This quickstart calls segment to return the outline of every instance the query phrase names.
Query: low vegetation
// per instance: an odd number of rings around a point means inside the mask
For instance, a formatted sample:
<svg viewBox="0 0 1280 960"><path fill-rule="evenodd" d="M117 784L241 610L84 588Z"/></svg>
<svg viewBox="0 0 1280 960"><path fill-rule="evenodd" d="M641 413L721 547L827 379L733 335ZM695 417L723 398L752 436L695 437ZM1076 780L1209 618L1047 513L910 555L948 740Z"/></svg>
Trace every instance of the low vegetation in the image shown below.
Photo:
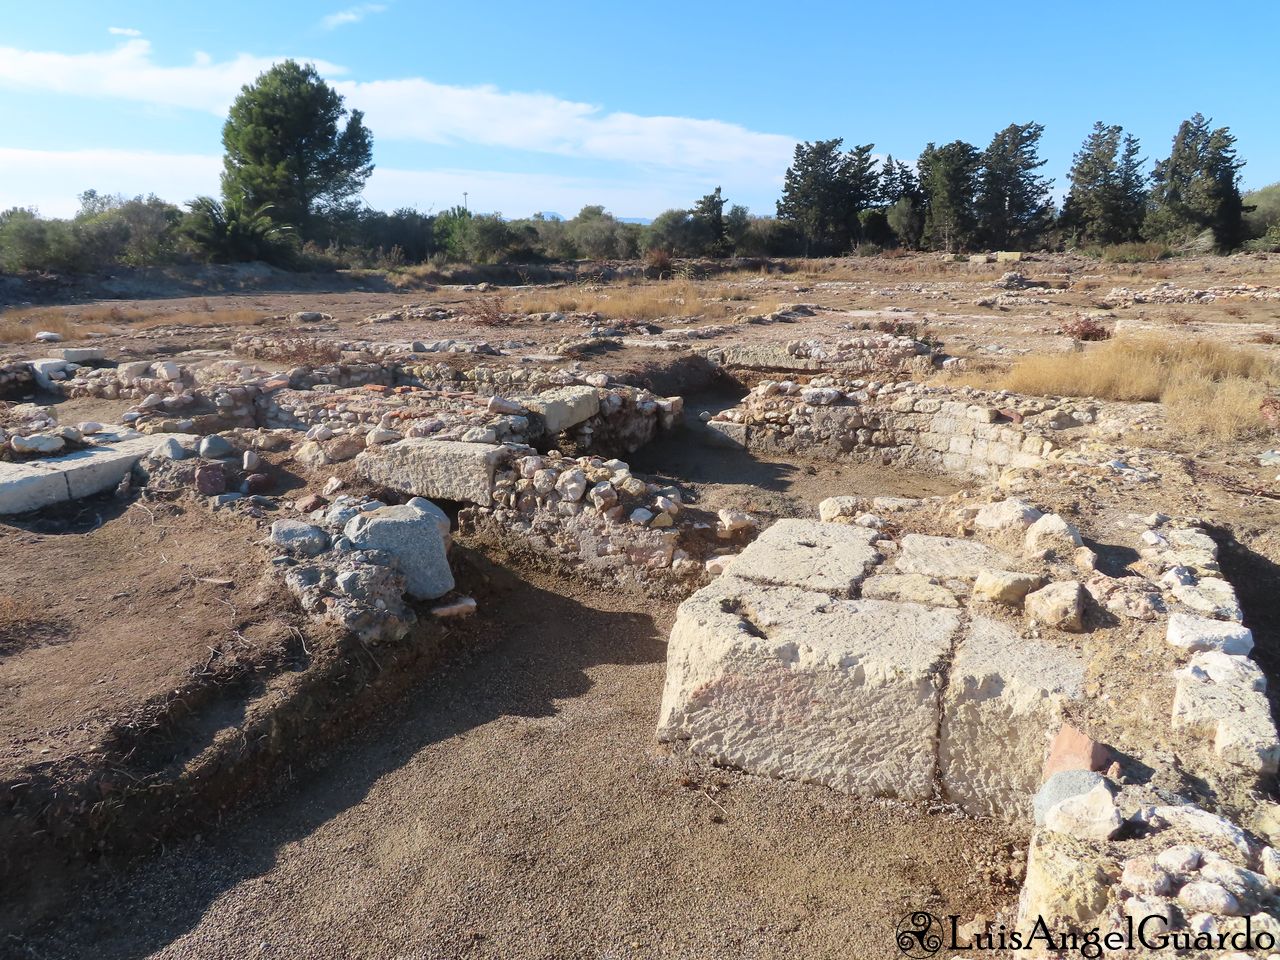
<svg viewBox="0 0 1280 960"><path fill-rule="evenodd" d="M1276 364L1258 351L1230 347L1203 340L1158 338L1150 336L1123 336L1080 352L1032 356L1018 362L999 383L1006 389L1029 394L1087 397L1121 401L1159 401L1165 405L1170 419L1189 434L1217 440L1241 439L1265 428L1260 406L1270 390L1280 384Z"/></svg>
<svg viewBox="0 0 1280 960"><path fill-rule="evenodd" d="M125 329L146 330L169 327L203 328L260 324L265 318L262 311L244 308L232 309L209 308L159 312L133 307L115 305L66 308L31 308L12 310L0 314L0 343L30 343L39 331L53 332L70 339L121 331Z"/></svg>
<svg viewBox="0 0 1280 960"><path fill-rule="evenodd" d="M261 261L292 270L376 269L390 271L427 263L519 264L644 258L652 276L669 272L673 258L868 256L907 250L937 251L1083 249L1114 263L1146 261L1173 253L1280 249L1274 187L1242 199L1234 134L1197 114L1179 126L1169 155L1146 173L1138 140L1116 125L1096 124L1073 159L1067 196L1058 209L1038 151L1044 127L1035 122L1009 124L984 148L965 142L927 143L914 163L878 157L871 142L845 148L842 137L797 144L775 209L763 217L729 201L718 187L684 207L662 211L648 224L617 217L599 205L586 205L571 219L540 213L519 220L457 206L431 214L408 208L377 212L358 200L372 169L373 134L313 68L285 60L242 89L224 126L223 197L198 197L181 207L152 196L128 198L87 191L74 218L52 219L22 207L0 212L0 271L78 273L187 262Z"/></svg>
<svg viewBox="0 0 1280 960"><path fill-rule="evenodd" d="M582 285L529 293L520 297L516 304L520 310L531 313L552 312L594 312L611 319L645 321L678 316L699 316L709 321L751 312L764 313L778 308L776 302L757 303L747 290L727 285L702 289L693 281L685 278L665 281L643 282L605 287Z"/></svg>

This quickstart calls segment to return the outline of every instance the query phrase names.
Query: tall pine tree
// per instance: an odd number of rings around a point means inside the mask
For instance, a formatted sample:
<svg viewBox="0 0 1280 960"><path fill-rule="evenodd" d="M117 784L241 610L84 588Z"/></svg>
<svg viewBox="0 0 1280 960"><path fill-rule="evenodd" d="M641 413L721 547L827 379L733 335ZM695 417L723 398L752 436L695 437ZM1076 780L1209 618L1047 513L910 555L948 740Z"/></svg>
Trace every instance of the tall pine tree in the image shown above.
<svg viewBox="0 0 1280 960"><path fill-rule="evenodd" d="M1226 127L1211 129L1209 120L1199 113L1181 124L1168 158L1157 162L1152 177L1152 189L1145 231L1148 238L1168 243L1184 243L1208 231L1216 248L1226 250L1236 247L1244 237L1243 203L1239 187L1239 172L1245 163L1236 156L1235 138Z"/></svg>
<svg viewBox="0 0 1280 960"><path fill-rule="evenodd" d="M1110 244L1129 242L1140 238L1147 202L1147 177L1142 171L1139 141L1117 125L1105 125L1099 120L1074 157L1069 177L1070 189L1064 204L1060 222L1064 232L1072 242Z"/></svg>
<svg viewBox="0 0 1280 960"><path fill-rule="evenodd" d="M917 165L920 178L920 186L925 198L925 214L922 239L933 249L952 252L965 248L974 241L977 223L976 196L981 160L979 152L973 145L958 140L938 148L930 142L922 153Z"/></svg>
<svg viewBox="0 0 1280 960"><path fill-rule="evenodd" d="M878 167L871 153L873 144L861 145L848 152L841 151L843 139L835 139L797 144L792 164L786 172L782 196L777 205L778 218L794 225L801 237L806 255L839 253L847 251L854 239L860 236L859 213L876 202L880 188Z"/></svg>
<svg viewBox="0 0 1280 960"><path fill-rule="evenodd" d="M1038 243L1052 221L1051 182L1036 173L1046 163L1038 155L1038 145L1044 129L1040 123L1012 124L996 134L983 154L976 203L979 241L994 249L1026 249Z"/></svg>

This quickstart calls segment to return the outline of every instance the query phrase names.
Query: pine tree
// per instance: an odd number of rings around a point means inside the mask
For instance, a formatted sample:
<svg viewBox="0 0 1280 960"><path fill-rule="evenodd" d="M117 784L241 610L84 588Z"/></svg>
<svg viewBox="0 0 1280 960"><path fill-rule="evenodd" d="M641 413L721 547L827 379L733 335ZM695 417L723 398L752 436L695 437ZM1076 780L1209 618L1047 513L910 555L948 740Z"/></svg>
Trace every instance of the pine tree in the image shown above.
<svg viewBox="0 0 1280 960"><path fill-rule="evenodd" d="M695 205L692 211L692 218L709 237L710 253L723 256L726 246L726 228L724 214L725 201L722 196L721 187L717 186L713 192L702 197Z"/></svg>
<svg viewBox="0 0 1280 960"><path fill-rule="evenodd" d="M891 207L904 197L919 198L920 192L919 181L913 169L904 162L894 160L893 155L887 155L881 167L881 185L880 200L886 207Z"/></svg>
<svg viewBox="0 0 1280 960"><path fill-rule="evenodd" d="M251 209L271 204L279 221L301 227L319 207L338 205L359 193L372 171L372 138L358 109L353 111L340 128L339 123L347 114L342 98L320 78L314 67L287 60L266 71L251 85L244 86L232 106L223 129L224 161L222 188L224 199Z"/></svg>
<svg viewBox="0 0 1280 960"><path fill-rule="evenodd" d="M977 221L975 208L978 176L981 164L980 154L973 145L958 140L940 147L930 142L922 153L917 165L920 177L920 186L925 198L925 215L922 238L931 248L952 252L968 246L974 239Z"/></svg>
<svg viewBox="0 0 1280 960"><path fill-rule="evenodd" d="M980 241L995 249L1026 249L1039 241L1052 219L1051 181L1040 177L1035 172L1047 162L1039 158L1037 150L1044 127L1038 123L1012 124L997 134L983 154L977 199L978 232Z"/></svg>
<svg viewBox="0 0 1280 960"><path fill-rule="evenodd" d="M872 154L874 144L859 145L846 154L842 174L844 193L843 201L846 229L848 237L842 245L847 247L851 241L865 239L861 216L864 211L878 203L881 191L881 181L878 163Z"/></svg>
<svg viewBox="0 0 1280 960"><path fill-rule="evenodd" d="M1168 158L1157 162L1152 177L1152 190L1145 232L1150 239L1171 243L1184 243L1207 231L1211 231L1214 246L1221 250L1232 249L1244 238L1243 203L1239 188L1239 172L1245 163L1236 156L1235 138L1226 127L1211 129L1209 120L1199 113L1181 124Z"/></svg>
<svg viewBox="0 0 1280 960"><path fill-rule="evenodd" d="M1071 186L1064 204L1060 222L1065 233L1075 243L1113 244L1133 241L1140 236L1147 196L1146 177L1141 168L1140 146L1136 138L1125 134L1119 125L1105 125L1099 121L1074 157L1069 177Z"/></svg>
<svg viewBox="0 0 1280 960"><path fill-rule="evenodd" d="M782 196L777 205L778 218L796 226L803 242L805 255L842 252L848 249L854 238L860 235L859 213L874 204L879 194L880 180L870 144L859 146L848 152L841 152L842 139L797 143L792 164L786 172Z"/></svg>

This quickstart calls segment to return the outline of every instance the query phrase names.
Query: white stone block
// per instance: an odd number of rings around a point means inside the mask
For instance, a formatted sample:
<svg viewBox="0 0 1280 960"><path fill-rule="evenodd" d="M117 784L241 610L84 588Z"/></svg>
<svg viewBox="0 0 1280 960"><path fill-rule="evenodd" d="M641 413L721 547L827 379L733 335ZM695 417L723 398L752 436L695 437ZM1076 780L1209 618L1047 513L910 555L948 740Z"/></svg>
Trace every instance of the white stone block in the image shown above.
<svg viewBox="0 0 1280 960"><path fill-rule="evenodd" d="M762 775L818 783L856 795L925 799L933 796L938 726L938 678L960 620L956 611L885 601L832 599L825 594L784 587L765 588L726 573L680 606L668 646L668 670L657 733L662 741L686 740L691 751L715 762Z"/></svg>

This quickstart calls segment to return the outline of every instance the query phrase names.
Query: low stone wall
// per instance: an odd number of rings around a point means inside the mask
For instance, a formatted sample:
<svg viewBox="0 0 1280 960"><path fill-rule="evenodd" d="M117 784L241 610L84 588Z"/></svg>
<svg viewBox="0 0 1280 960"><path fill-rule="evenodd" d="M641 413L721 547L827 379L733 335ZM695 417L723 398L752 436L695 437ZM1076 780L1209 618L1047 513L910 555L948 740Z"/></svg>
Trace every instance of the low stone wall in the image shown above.
<svg viewBox="0 0 1280 960"><path fill-rule="evenodd" d="M707 559L727 548L736 548L756 532L746 515L725 515L716 524L691 519L676 488L649 483L634 475L625 461L594 456L570 457L555 451L544 455L531 451L514 452L498 462L494 470L489 503L469 508L459 516L462 529L528 548L593 580L652 588L672 588L684 592L702 577Z"/></svg>
<svg viewBox="0 0 1280 960"><path fill-rule="evenodd" d="M1094 421L1097 409L1085 403L946 389L909 382L887 384L820 376L803 385L792 381L760 383L741 404L712 418L708 425L729 443L758 451L834 459L852 455L907 465L920 469L992 478L1006 468L1038 466L1061 442L1062 432Z"/></svg>
<svg viewBox="0 0 1280 960"><path fill-rule="evenodd" d="M681 606L673 629L657 736L718 763L772 776L818 783L858 795L954 803L969 813L1034 824L1019 911L1008 929L1119 932L1146 921L1146 936L1272 932L1280 945L1280 854L1257 836L1276 833L1280 808L1264 794L1280 762L1280 744L1234 591L1218 568L1216 544L1194 522L1155 515L1128 523L1137 560L1118 578L1098 571L1097 557L1063 518L989 488L926 501L840 497L822 503L822 521L780 520ZM909 531L935 529L949 523L963 535L944 537ZM1161 707L1134 709L1135 698Z"/></svg>
<svg viewBox="0 0 1280 960"><path fill-rule="evenodd" d="M880 333L824 340L814 339L757 343L747 342L695 348L696 352L736 373L762 372L805 373L825 372L857 377L870 375L898 378L923 375L933 368L935 361L931 347L926 343L907 336Z"/></svg>
<svg viewBox="0 0 1280 960"><path fill-rule="evenodd" d="M35 391L35 380L29 363L25 361L0 362L0 401L19 400L30 396Z"/></svg>

